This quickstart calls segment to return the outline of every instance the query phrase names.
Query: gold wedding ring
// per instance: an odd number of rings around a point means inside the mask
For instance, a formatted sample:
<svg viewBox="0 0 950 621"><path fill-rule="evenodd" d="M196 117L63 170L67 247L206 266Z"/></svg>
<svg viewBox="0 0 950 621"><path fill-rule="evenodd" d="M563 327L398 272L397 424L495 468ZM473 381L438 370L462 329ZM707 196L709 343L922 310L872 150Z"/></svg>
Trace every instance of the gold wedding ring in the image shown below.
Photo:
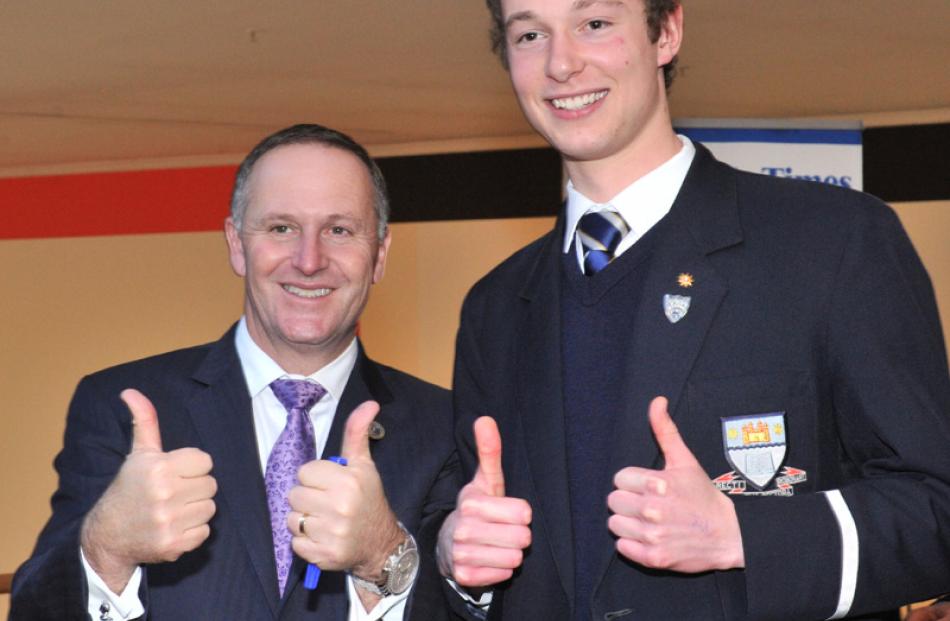
<svg viewBox="0 0 950 621"><path fill-rule="evenodd" d="M308 516L307 514L302 514L298 521L298 529L301 535L305 535L305 522Z"/></svg>

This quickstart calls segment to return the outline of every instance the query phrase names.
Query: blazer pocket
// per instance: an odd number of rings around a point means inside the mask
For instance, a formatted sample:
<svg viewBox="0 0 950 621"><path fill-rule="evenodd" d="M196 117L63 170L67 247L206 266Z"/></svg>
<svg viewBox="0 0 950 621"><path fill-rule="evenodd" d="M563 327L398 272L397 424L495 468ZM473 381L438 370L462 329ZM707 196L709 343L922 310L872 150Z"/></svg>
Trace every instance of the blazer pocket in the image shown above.
<svg viewBox="0 0 950 621"><path fill-rule="evenodd" d="M815 383L811 373L807 371L777 371L727 377L691 380L687 386L687 399L691 415L696 416L721 418L730 416L751 415L772 412L785 412L787 416L808 417L815 413Z"/></svg>
<svg viewBox="0 0 950 621"><path fill-rule="evenodd" d="M813 491L816 482L819 446L818 437L820 426L815 378L811 372L782 370L729 377L702 379L689 382L687 387L688 419L690 424L684 425L684 438L719 489L737 501L769 495L785 496ZM725 419L738 416L727 425Z"/></svg>

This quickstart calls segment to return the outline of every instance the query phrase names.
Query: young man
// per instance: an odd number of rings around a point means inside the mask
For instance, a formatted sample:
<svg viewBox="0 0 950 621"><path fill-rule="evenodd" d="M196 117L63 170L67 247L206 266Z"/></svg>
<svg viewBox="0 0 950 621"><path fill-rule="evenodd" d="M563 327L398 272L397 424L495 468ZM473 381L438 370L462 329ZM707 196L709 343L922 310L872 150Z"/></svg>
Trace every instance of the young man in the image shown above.
<svg viewBox="0 0 950 621"><path fill-rule="evenodd" d="M896 618L887 610L940 593L950 581L950 541L943 531L950 517L950 384L940 325L928 277L891 209L869 196L810 183L777 180L732 170L672 129L666 91L683 37L683 9L675 0L488 0L497 45L526 119L561 153L569 179L566 204L552 232L510 257L475 286L465 302L457 345L455 392L457 433L468 483L439 535L439 567L459 591L457 611L499 619L755 619Z"/></svg>
<svg viewBox="0 0 950 621"><path fill-rule="evenodd" d="M70 407L63 449L55 461L61 484L53 498L53 513L31 557L18 571L13 582L11 619L178 619L372 620L433 619L445 613L440 581L427 555L442 517L453 505L458 486L448 392L368 359L356 336L356 325L373 285L383 277L390 241L387 198L382 175L364 149L345 135L318 125L296 125L269 136L247 156L239 169L225 231L232 269L245 281L244 316L220 341L106 369L82 380ZM324 570L315 591L304 588L306 560ZM348 460L346 467L325 460L339 454ZM437 598L432 608L426 588Z"/></svg>

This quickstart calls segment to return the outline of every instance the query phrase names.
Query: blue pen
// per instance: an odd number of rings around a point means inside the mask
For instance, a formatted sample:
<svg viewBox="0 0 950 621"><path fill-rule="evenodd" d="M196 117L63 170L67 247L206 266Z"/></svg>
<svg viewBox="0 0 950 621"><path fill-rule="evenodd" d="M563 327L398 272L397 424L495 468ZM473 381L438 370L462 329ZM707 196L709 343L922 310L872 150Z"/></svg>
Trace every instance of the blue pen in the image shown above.
<svg viewBox="0 0 950 621"><path fill-rule="evenodd" d="M309 563L306 569L304 580L304 587L310 590L314 590L317 588L321 572L320 568L315 563ZM347 463L346 458L339 456L330 456L328 460L346 467Z"/></svg>

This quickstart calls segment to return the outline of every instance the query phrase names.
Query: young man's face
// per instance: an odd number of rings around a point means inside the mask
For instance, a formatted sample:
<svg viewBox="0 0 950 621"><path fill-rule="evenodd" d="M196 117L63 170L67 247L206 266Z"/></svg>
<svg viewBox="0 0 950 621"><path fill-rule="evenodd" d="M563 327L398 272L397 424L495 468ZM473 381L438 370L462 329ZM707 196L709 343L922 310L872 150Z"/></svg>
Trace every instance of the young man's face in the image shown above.
<svg viewBox="0 0 950 621"><path fill-rule="evenodd" d="M670 124L661 68L678 53L682 23L679 9L666 20L657 42L650 43L642 0L502 0L511 81L526 118L569 162L603 160L641 147L648 148L656 132L669 130Z"/></svg>
<svg viewBox="0 0 950 621"><path fill-rule="evenodd" d="M356 156L342 149L312 144L296 144L279 147L267 153L256 163L248 179L248 203L240 231L229 217L226 227L232 269L245 279L245 314L250 335L258 345L288 371L309 374L337 357L354 337L357 321L368 299L370 286L382 279L390 237L378 238L373 188L369 172Z"/></svg>

